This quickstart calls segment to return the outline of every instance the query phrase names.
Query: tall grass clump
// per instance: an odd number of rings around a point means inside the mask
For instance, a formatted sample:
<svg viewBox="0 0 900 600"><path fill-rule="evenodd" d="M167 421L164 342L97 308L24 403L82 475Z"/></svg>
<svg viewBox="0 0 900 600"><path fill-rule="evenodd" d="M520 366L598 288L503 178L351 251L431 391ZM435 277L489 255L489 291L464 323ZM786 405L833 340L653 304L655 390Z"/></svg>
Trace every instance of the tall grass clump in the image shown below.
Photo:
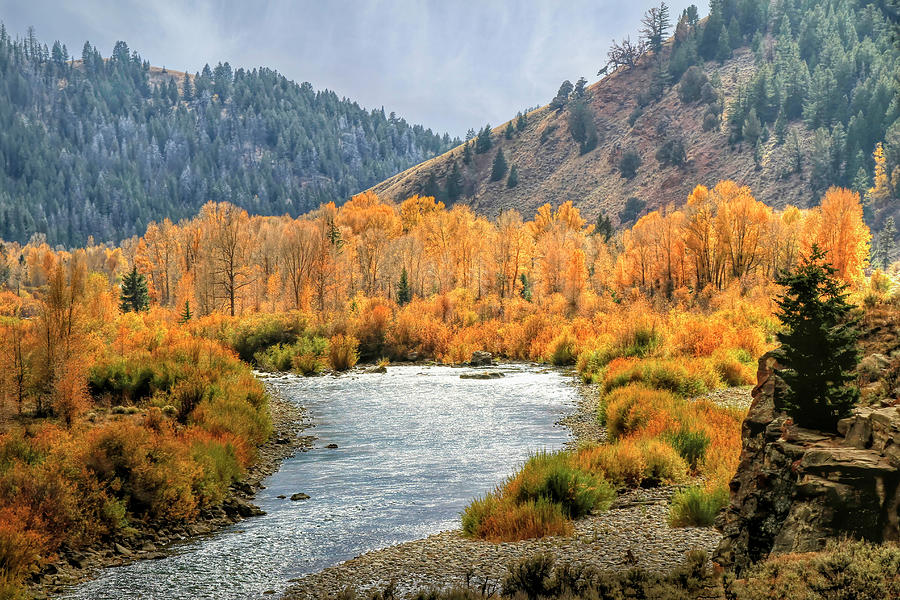
<svg viewBox="0 0 900 600"><path fill-rule="evenodd" d="M520 470L493 492L471 501L462 514L462 527L465 535L492 541L512 541L542 536L567 534L572 530L571 520L587 515L592 511L608 509L615 497L615 491L602 475L580 470L573 462L571 452L539 452L528 459Z"/></svg>
<svg viewBox="0 0 900 600"><path fill-rule="evenodd" d="M704 458L708 447L711 441L710 437L706 432L692 430L683 425L677 432L669 433L665 436L666 440L690 466L692 469L696 469Z"/></svg>
<svg viewBox="0 0 900 600"><path fill-rule="evenodd" d="M617 359L610 363L603 380L603 389L607 392L626 385L639 382L651 388L669 391L683 397L701 396L721 386L721 381L717 373L712 369L707 361L679 359L647 359L643 360L629 359Z"/></svg>
<svg viewBox="0 0 900 600"><path fill-rule="evenodd" d="M339 334L332 337L329 342L328 351L328 361L332 369L336 371L346 371L352 368L358 362L359 356L358 349L359 341L351 335Z"/></svg>
<svg viewBox="0 0 900 600"><path fill-rule="evenodd" d="M668 521L671 527L687 527L691 526L704 527L713 525L714 521L720 510L724 508L728 501L728 490L723 487L716 487L709 489L697 486L693 486L676 493L672 499Z"/></svg>
<svg viewBox="0 0 900 600"><path fill-rule="evenodd" d="M588 514L595 509L606 510L615 498L615 493L611 486L600 476L577 469L571 463L571 456L567 453L541 451L530 457L523 467L506 485L505 491L518 503L543 500L560 505L563 512L568 518L576 519Z"/></svg>

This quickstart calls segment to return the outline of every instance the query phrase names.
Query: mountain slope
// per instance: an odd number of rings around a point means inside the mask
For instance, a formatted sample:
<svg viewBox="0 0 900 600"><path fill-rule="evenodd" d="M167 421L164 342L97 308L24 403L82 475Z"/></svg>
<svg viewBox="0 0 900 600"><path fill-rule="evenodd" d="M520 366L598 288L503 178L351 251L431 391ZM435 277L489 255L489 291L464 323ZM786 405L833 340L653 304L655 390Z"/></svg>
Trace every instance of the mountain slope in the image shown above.
<svg viewBox="0 0 900 600"><path fill-rule="evenodd" d="M109 58L102 58L96 48L86 43L80 60L73 60L58 42L51 49L37 40L31 30L23 40L12 39L0 24L0 238L25 242L33 233L44 233L51 243L83 244L89 235L113 242L144 231L148 221L193 216L206 201L230 201L258 214L290 214L295 216L328 201L340 201L380 180L451 147L451 139L378 110L369 111L329 91L316 91L309 83L297 84L269 69L233 70L226 62L187 78L183 74L154 68L120 41Z"/></svg>
<svg viewBox="0 0 900 600"><path fill-rule="evenodd" d="M508 138L505 124L492 130L493 148L464 165L465 145L385 180L371 189L385 198L399 201L413 193L437 192L446 201L451 201L442 188L456 163L464 180L460 200L489 215L511 208L530 216L545 202L557 205L570 199L592 220L602 212L619 225L631 223L638 214L672 203L682 203L693 186L729 178L750 186L758 198L774 206L814 204L829 184L867 189L872 184L874 144L886 138L895 155L887 173L900 161L900 106L897 101L898 51L891 41L888 15L873 7L860 8L844 0L786 0L770 10L767 2L752 0L762 15L758 26L745 27L736 2L713 3L717 11L733 10L689 25L685 15L672 38L656 53L646 53L632 69L621 67L586 89L582 102L586 105L599 134L596 148L582 155L568 124L576 105L572 95L561 111L547 106L527 114L527 127ZM698 54L697 65L711 86L698 99L681 100L679 92L685 54ZM719 53L719 60L702 60L706 34L712 22L734 23L736 42L722 49L712 37L712 53ZM510 189L505 178L491 182L492 165L498 146L509 164L517 166L518 184ZM687 156L683 164L664 164L656 154L667 142L683 144ZM631 149L640 156L640 165L633 180L621 175L621 159ZM674 85L658 86L660 69L676 76ZM876 211L878 219L897 208ZM630 197L632 210L622 213ZM683 77L699 76L696 68ZM663 88L652 98L654 86Z"/></svg>

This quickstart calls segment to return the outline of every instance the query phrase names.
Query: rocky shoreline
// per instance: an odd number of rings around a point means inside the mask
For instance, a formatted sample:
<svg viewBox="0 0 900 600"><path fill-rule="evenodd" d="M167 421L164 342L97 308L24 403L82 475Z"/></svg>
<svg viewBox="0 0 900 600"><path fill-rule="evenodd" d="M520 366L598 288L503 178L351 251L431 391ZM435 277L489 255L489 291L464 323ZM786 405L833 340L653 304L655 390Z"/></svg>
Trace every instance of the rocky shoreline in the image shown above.
<svg viewBox="0 0 900 600"><path fill-rule="evenodd" d="M509 563L542 553L551 553L560 560L574 565L583 564L612 569L637 567L654 571L669 570L683 563L687 551L700 548L711 555L723 536L713 527L670 528L667 522L670 499L680 486L667 486L653 489L635 489L621 493L609 511L576 521L573 536L543 538L496 544L463 537L460 530L444 531L426 538L373 551L315 573L294 580L283 596L284 600L305 600L346 597L347 591L367 597L393 583L397 597L409 597L420 591L465 586L498 590ZM568 446L605 441L607 432L595 420L599 396L591 387L576 381L579 391L575 409L558 422L572 431L573 437ZM750 400L749 388L731 388L710 394L706 398L720 405L746 410Z"/></svg>
<svg viewBox="0 0 900 600"><path fill-rule="evenodd" d="M94 578L102 568L125 565L138 560L152 560L167 557L173 545L191 538L211 534L240 520L263 513L252 501L256 493L264 487L261 481L278 470L282 461L300 451L307 451L316 437L301 435L309 425L304 409L280 397L274 387L267 385L273 432L269 439L258 447L258 458L240 481L233 483L223 504L203 511L194 523L163 526L153 523L131 521L131 535L122 535L107 541L101 546L77 550L61 549L58 560L46 566L33 580L30 592L35 600L56 596L75 584Z"/></svg>
<svg viewBox="0 0 900 600"><path fill-rule="evenodd" d="M561 561L573 564L588 564L609 569L639 567L656 571L668 570L683 563L686 551L699 548L712 553L722 536L712 528L669 528L666 522L670 497L677 488L663 487L649 490L638 489L622 494L609 511L576 521L574 536L552 537L497 544L463 537L459 530L445 531L423 539L367 553L348 561L296 580L282 598L289 600L307 600L341 597L348 589L359 594L370 594L383 589L392 581L400 597L411 596L417 591L469 585L498 589L509 563L541 553L551 553Z"/></svg>

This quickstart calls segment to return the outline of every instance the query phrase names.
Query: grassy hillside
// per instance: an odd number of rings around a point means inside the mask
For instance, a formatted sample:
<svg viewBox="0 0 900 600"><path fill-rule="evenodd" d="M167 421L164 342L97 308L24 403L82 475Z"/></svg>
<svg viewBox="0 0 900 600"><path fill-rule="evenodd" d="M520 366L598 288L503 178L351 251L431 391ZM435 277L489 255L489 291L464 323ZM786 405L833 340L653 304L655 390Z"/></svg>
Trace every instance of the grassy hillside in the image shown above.
<svg viewBox="0 0 900 600"><path fill-rule="evenodd" d="M508 137L506 122L492 130L493 148L463 165L464 145L403 172L371 188L381 196L395 201L429 190L429 180L444 182L457 162L463 178L463 192L459 200L490 216L511 208L529 216L546 201L556 206L571 199L591 222L603 211L619 227L642 213L619 216L629 198L639 199L644 213L671 203L681 204L693 186L730 178L750 186L759 199L773 206L816 204L828 185L844 185L865 193L873 183L875 143L894 133L893 152L900 151L900 129L896 96L897 50L890 41L889 18L874 7L862 8L840 0L818 3L794 0L767 9L759 3L764 24L738 37L734 48L712 60L703 60L702 43L710 17L669 39L658 54L646 52L633 68L621 67L585 89L584 100L599 134L596 148L583 155L569 128L574 101L557 111L549 105L527 114L527 127ZM679 95L680 79L670 79L656 99L648 100L661 68L672 72L671 63L679 59L679 49L692 43L701 50L697 65L705 74L715 95L686 102ZM509 188L506 178L491 182L492 162L499 147L510 165L517 165L518 185ZM656 153L668 140L680 140L687 154L682 165L662 164ZM621 175L620 158L631 149L642 159L633 180ZM756 144L743 135L751 108L759 110L760 137ZM888 206L873 204L870 217L874 225L896 210L896 189ZM788 68L797 68L802 85L795 101L787 96L793 74ZM815 103L829 104L833 111L823 116ZM838 85L820 84L837 72ZM856 31L837 35L853 22ZM719 111L718 121L707 115ZM800 154L800 169L794 168Z"/></svg>

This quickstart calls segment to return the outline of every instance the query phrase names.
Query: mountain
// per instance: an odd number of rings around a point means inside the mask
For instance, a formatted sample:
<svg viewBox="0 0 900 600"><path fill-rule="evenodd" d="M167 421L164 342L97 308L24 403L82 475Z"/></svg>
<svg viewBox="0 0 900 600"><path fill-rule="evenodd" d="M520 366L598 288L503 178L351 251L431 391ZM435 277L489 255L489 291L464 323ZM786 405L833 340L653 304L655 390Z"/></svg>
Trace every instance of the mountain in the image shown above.
<svg viewBox="0 0 900 600"><path fill-rule="evenodd" d="M381 180L454 146L450 139L380 110L368 111L328 90L317 91L308 83L296 84L271 69L232 69L227 62L191 75L153 67L121 41L106 59L88 42L77 61L58 42L49 47L37 40L32 29L23 39L13 39L0 23L0 238L25 242L35 233L45 234L51 244L83 245L89 236L114 242L145 231L148 221L194 216L206 201L229 201L258 214L301 214L327 201L339 202Z"/></svg>
<svg viewBox="0 0 900 600"><path fill-rule="evenodd" d="M488 127L468 143L396 175L371 188L382 197L398 201L414 193L433 195L446 202L463 202L490 216L511 208L530 216L543 203L558 205L570 199L592 220L602 213L616 225L627 225L653 208L682 203L693 186L730 178L751 187L757 198L773 206L815 204L829 185L843 185L864 192L872 186L877 169L872 157L877 143L886 140L887 174L900 164L900 105L896 88L900 79L900 53L892 38L897 13L886 4L831 0L735 0L712 1L710 15L701 21L693 7L679 17L674 35L663 43L666 17L653 8L645 19L645 35L639 43L614 44L608 74L592 86L565 82L551 104L518 117L490 131ZM877 223L896 210L899 202L873 202L866 207L869 220ZM505 164L516 167L517 183L494 171L497 153L502 151ZM652 28L654 18L657 26L655 49ZM900 173L892 191L896 199Z"/></svg>

